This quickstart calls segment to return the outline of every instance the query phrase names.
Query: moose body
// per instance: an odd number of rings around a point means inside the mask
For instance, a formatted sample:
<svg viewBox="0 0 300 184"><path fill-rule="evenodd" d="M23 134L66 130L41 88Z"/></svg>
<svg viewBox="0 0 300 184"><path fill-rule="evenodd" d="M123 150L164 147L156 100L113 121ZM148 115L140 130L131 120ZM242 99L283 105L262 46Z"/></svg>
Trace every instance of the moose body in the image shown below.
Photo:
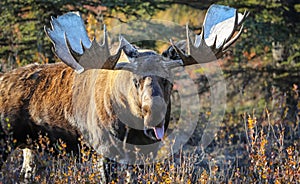
<svg viewBox="0 0 300 184"><path fill-rule="evenodd" d="M80 134L77 128L69 122L68 117L71 117L71 99L70 95L71 91L73 72L62 63L43 65L34 64L11 71L0 76L0 103L1 127L7 136L13 131L13 138L17 140L17 144L26 144L28 139L37 140L40 133L47 134L52 142L56 141L60 138L68 144L68 149L73 150L79 149L77 145Z"/></svg>
<svg viewBox="0 0 300 184"><path fill-rule="evenodd" d="M131 106L132 111L137 117L142 119L141 105L142 105L141 99L134 92L136 87L127 82L133 79L133 73L122 70L96 70L98 77L95 81L95 88L88 85L91 80L88 76L94 77L88 74L96 71L88 71L87 72L81 82L76 75L80 75L63 63L55 63L57 64L39 65L35 64L13 70L0 76L0 102L1 126L3 131L8 135L11 131L18 144L26 144L28 138L37 140L40 133L45 134L49 137L52 143L56 143L57 139L62 139L67 145L67 149L76 153L78 150L78 138L82 135L81 132L91 132L98 131L99 135L95 135L92 133L86 135L92 139L101 136L101 130L110 127L112 134L122 140L125 136L126 126L122 124L113 111L112 105L118 104ZM83 98L91 98L85 94L87 90L95 90L94 97L96 100L95 108L98 118L97 124L78 124L83 121L74 113L74 92L81 98L76 105L82 107L80 113L87 114L89 100ZM140 145L152 143L156 141L145 135L143 130L130 130L126 137L128 143ZM160 86L166 91L162 91L167 99L170 96L171 84L167 83L168 86ZM75 78L78 86L79 83L84 85L77 91L73 91ZM165 122L168 122L168 115L170 110L169 108Z"/></svg>
<svg viewBox="0 0 300 184"><path fill-rule="evenodd" d="M171 46L161 55L151 51L141 52L120 36L120 45L115 55L111 55L107 44L106 31L104 31L104 44L100 45L94 41L90 41L84 28L83 22L78 13L69 13L52 20L52 29L46 29L47 33L54 45L56 55L65 63L60 63L41 65L32 64L0 75L0 103L1 139L5 139L8 135L12 134L18 145L27 143L27 139L37 140L40 133L48 136L53 144L59 139L66 143L68 151L78 152L79 137L81 136L98 152L113 159L117 157L127 163L137 163L135 146L138 146L138 155L147 155L151 152L153 157L159 148L159 143L164 138L170 116L170 98L172 87L172 69L194 64L210 62L220 57L229 46L236 41L240 34L233 35L248 14L242 16L233 8L215 5L210 12L220 12L232 14L225 19L213 19L214 14L209 14L206 19L214 26L206 26L207 32L220 33L224 29L224 25L230 24L232 26L222 35L211 34L205 37L204 30L197 36L194 44L185 41L183 45L188 49L186 53L177 45ZM122 63L118 62L122 50L131 62ZM2 149L3 161L7 156Z"/></svg>

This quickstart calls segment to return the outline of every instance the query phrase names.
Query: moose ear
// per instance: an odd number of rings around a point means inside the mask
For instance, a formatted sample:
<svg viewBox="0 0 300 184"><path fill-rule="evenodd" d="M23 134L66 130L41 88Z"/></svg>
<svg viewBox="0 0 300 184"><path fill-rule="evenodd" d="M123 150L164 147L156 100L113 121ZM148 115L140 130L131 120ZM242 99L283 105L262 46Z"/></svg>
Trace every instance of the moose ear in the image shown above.
<svg viewBox="0 0 300 184"><path fill-rule="evenodd" d="M177 60L181 59L177 52L176 51L173 45L169 46L164 52L163 50L162 56L172 60ZM186 53L186 40L182 40L180 41L179 41L174 45L184 53Z"/></svg>
<svg viewBox="0 0 300 184"><path fill-rule="evenodd" d="M131 44L122 36L120 36L121 44L120 48L122 48L122 49L130 62L134 62L134 59L138 57L139 55L139 53L137 49Z"/></svg>

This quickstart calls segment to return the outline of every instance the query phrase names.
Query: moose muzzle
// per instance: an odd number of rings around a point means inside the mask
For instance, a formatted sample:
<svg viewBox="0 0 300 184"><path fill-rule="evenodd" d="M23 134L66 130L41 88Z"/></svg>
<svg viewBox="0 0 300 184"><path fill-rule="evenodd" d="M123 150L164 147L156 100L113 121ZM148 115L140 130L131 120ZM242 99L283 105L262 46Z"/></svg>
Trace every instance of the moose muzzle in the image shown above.
<svg viewBox="0 0 300 184"><path fill-rule="evenodd" d="M162 97L158 96L151 96L151 98L147 100L144 100L143 103L142 108L144 116L144 131L145 135L146 135L152 139L157 140L161 140L164 136L164 129L165 117L167 109L167 105L165 101Z"/></svg>

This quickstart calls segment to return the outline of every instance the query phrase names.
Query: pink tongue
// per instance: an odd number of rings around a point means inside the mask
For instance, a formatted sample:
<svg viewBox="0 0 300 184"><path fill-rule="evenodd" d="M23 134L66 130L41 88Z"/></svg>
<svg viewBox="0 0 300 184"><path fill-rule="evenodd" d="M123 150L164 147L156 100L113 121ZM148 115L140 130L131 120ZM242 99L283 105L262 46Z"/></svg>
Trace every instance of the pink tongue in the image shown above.
<svg viewBox="0 0 300 184"><path fill-rule="evenodd" d="M164 134L164 126L160 127L154 127L153 129L155 133L156 138L159 140L163 138Z"/></svg>

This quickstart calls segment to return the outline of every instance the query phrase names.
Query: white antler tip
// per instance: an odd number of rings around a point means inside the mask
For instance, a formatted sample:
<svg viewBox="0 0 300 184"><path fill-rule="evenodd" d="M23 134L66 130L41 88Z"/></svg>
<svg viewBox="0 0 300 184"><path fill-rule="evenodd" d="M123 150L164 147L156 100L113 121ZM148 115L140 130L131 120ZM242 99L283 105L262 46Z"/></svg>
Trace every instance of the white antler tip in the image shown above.
<svg viewBox="0 0 300 184"><path fill-rule="evenodd" d="M77 16L81 16L80 15L79 11L73 11L75 12L71 12L77 15Z"/></svg>
<svg viewBox="0 0 300 184"><path fill-rule="evenodd" d="M81 68L74 71L78 74L80 74L84 72L84 68Z"/></svg>

